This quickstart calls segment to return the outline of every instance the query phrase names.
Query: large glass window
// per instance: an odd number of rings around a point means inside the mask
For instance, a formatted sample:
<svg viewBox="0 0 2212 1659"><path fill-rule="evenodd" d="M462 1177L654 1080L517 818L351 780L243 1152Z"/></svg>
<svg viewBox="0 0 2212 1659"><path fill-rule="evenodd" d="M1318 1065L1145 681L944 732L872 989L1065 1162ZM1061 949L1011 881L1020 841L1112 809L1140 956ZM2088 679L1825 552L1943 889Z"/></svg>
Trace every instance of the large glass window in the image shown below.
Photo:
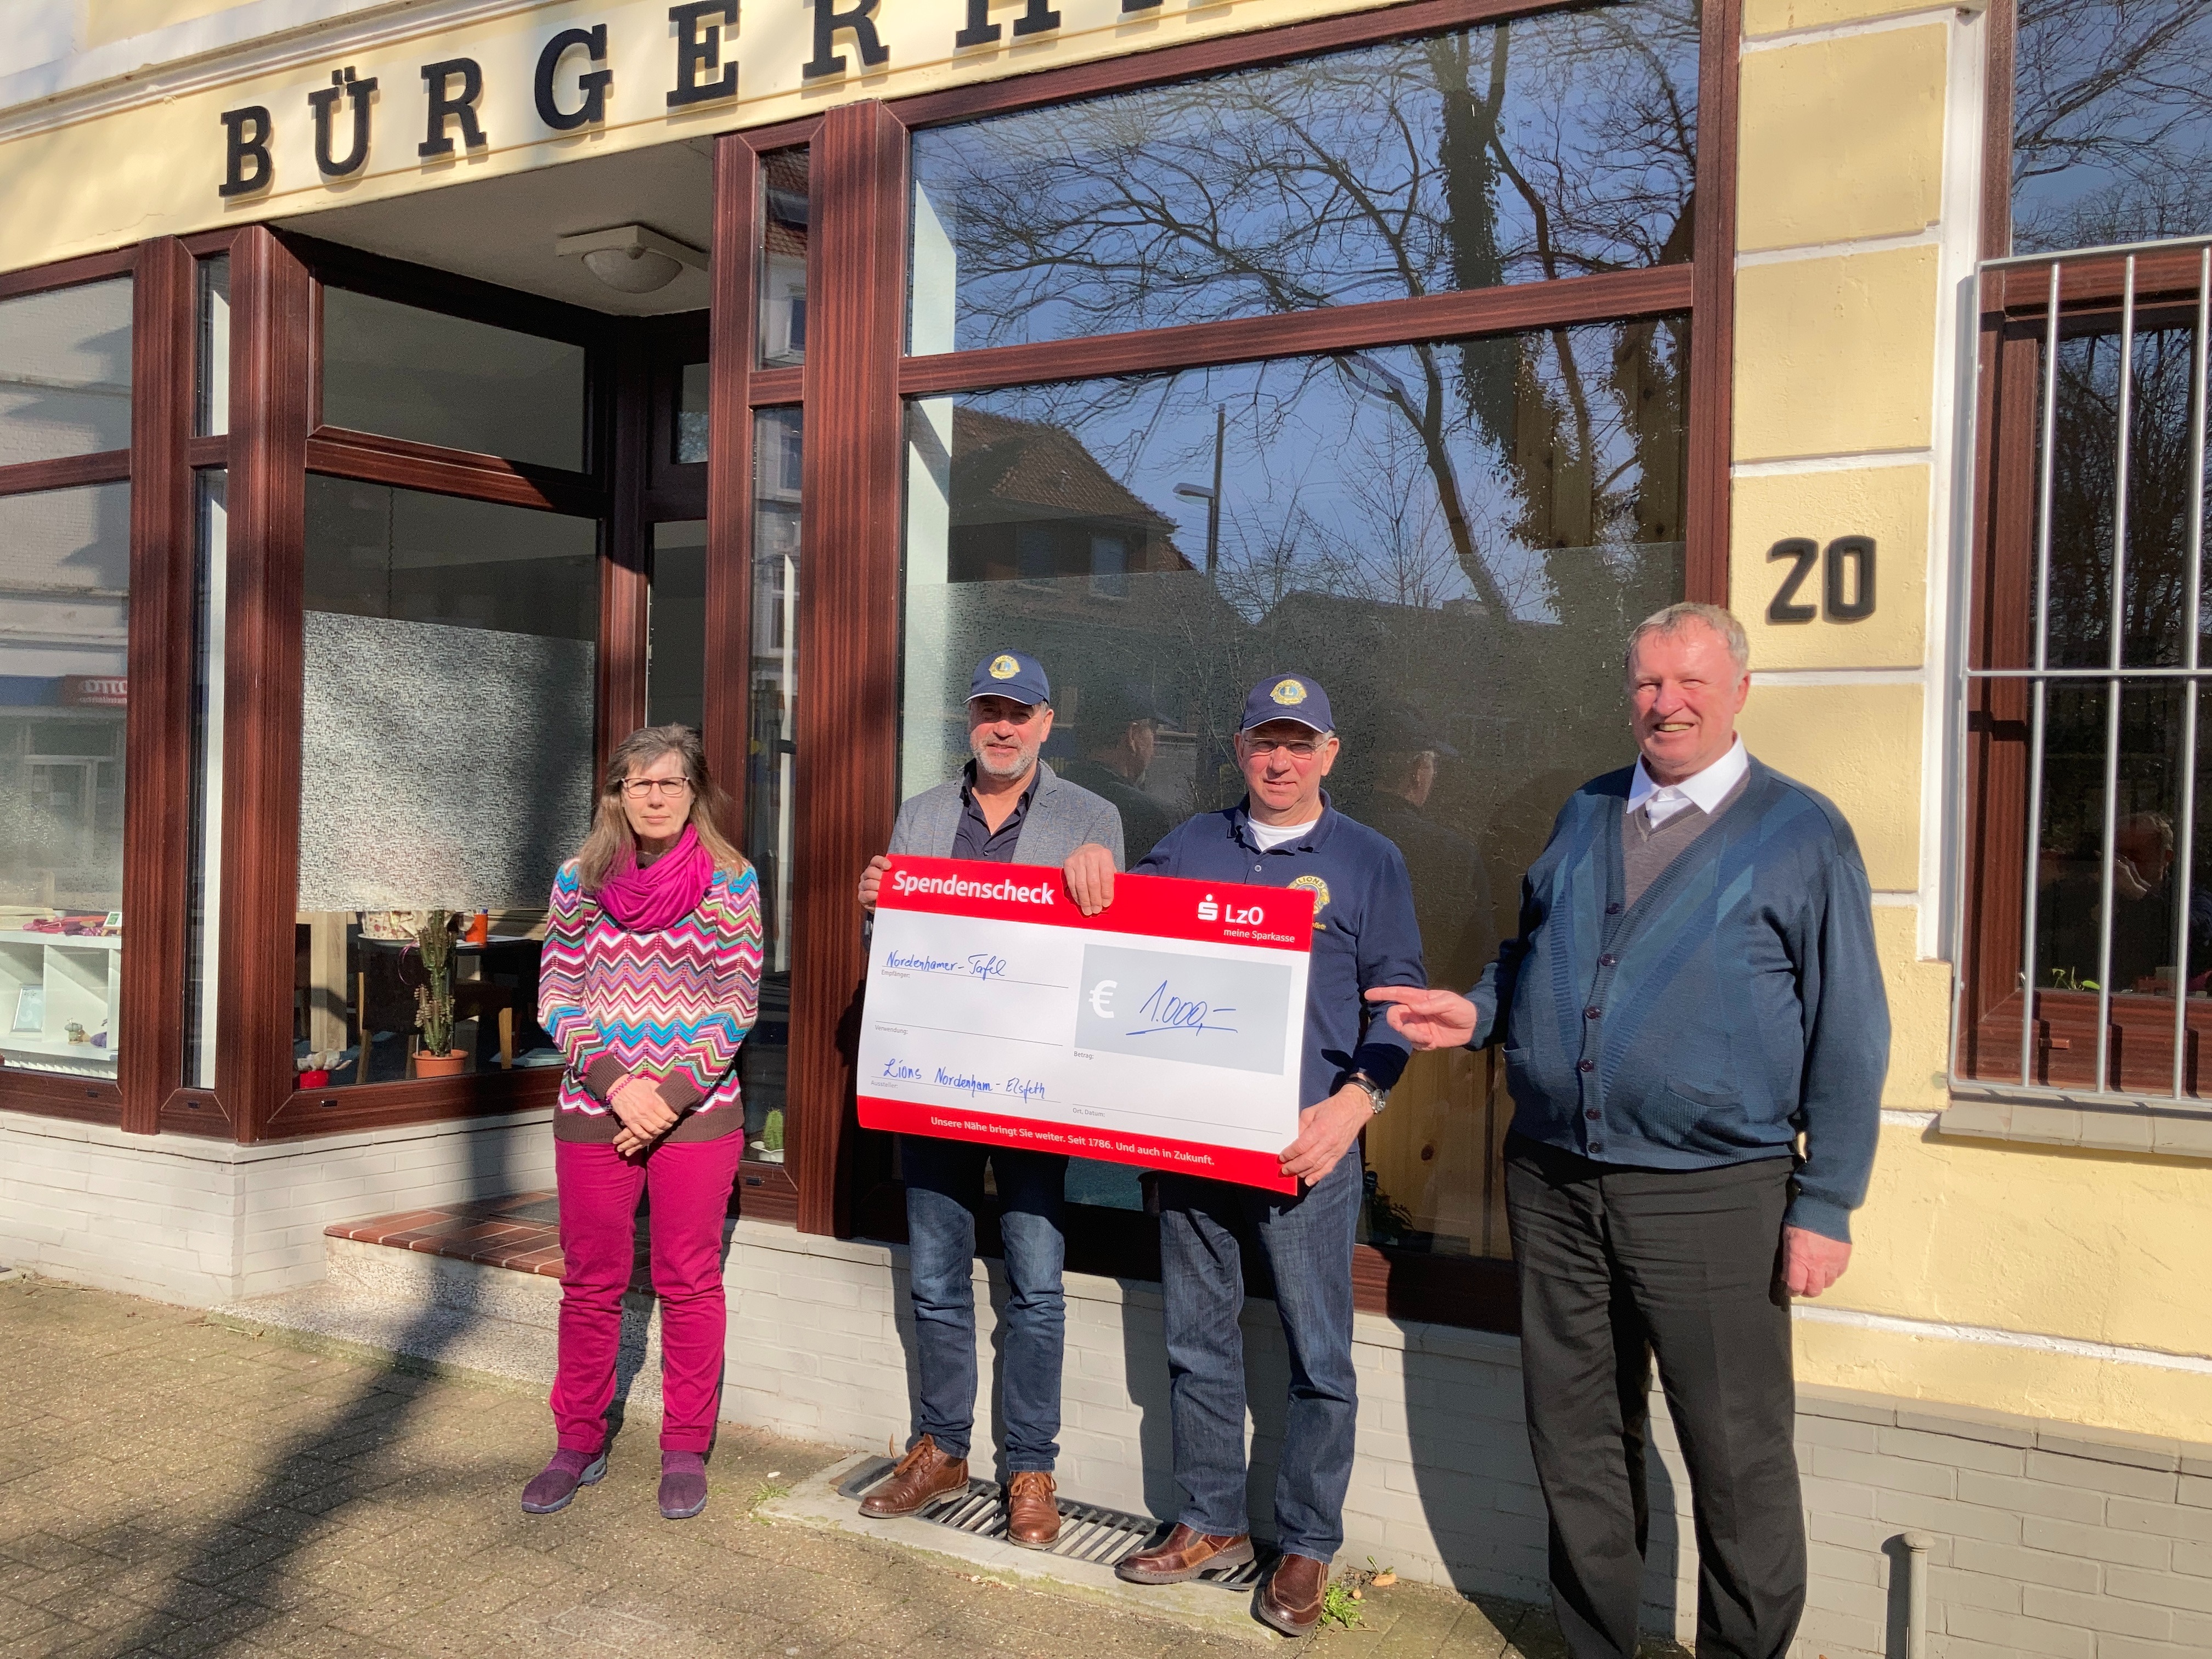
<svg viewBox="0 0 2212 1659"><path fill-rule="evenodd" d="M9 1067L112 1078L117 1073L120 969L131 487L119 483L0 497L0 1053ZM106 405L94 398L88 422L106 419Z"/></svg>
<svg viewBox="0 0 2212 1659"><path fill-rule="evenodd" d="M183 1081L186 1086L210 1089L216 1086L222 876L225 641L227 621L227 470L210 469L196 474L194 684L193 687L184 1005L185 1031Z"/></svg>
<svg viewBox="0 0 2212 1659"><path fill-rule="evenodd" d="M746 1110L747 1157L782 1163L790 1017L793 798L798 672L797 633L804 417L799 409L781 407L756 413L749 683L750 719L744 850L756 864L763 913L763 965L758 1024L739 1054Z"/></svg>
<svg viewBox="0 0 2212 1659"><path fill-rule="evenodd" d="M1697 0L1629 0L1357 49L918 133L914 137L911 351L933 353L1301 310L1685 262L1690 258L1698 21Z"/></svg>
<svg viewBox="0 0 2212 1659"><path fill-rule="evenodd" d="M2203 421L2191 306L2145 305L2129 338L2109 307L2072 319L2059 336L2051 406L2025 460L1999 489L2036 502L2035 550L2016 549L2007 576L2041 604L2027 614L2025 637L2003 641L1996 665L2026 678L1994 690L2011 702L2006 730L2026 737L2024 812L2035 851L2033 893L2024 892L2007 928L2033 925L2022 943L2000 946L2008 979L2029 985L2034 1019L2025 1057L2015 1035L1990 1030L1972 1063L1976 1074L2033 1084L2091 1085L2203 1097L2207 1083L2183 1028L2203 1023L2212 977L2212 763L2206 757L2200 682L2175 673L2204 667L2208 627L2195 556L2207 512L2191 464L2194 424ZM2027 879L2010 858L1984 866L2015 882ZM2048 459L2049 522L2043 524L2039 471ZM2039 660L2060 677L2039 683L2027 673Z"/></svg>
<svg viewBox="0 0 2212 1659"><path fill-rule="evenodd" d="M970 667L985 650L1019 647L1042 659L1060 698L1048 759L1122 804L1135 854L1167 826L1242 795L1230 744L1245 690L1260 676L1297 665L1328 686L1345 745L1331 787L1336 805L1392 837L1407 857L1431 979L1468 984L1511 921L1519 884L1568 791L1628 757L1619 647L1634 622L1683 594L1685 324L1668 319L924 399L909 404L901 794L944 781L967 759L963 702ZM1368 1139L1370 1238L1453 1254L1489 1254L1503 1248L1489 1160L1505 1118L1484 1056L1419 1055ZM1077 1171L1070 1189L1095 1201L1133 1201L1128 1172Z"/></svg>
<svg viewBox="0 0 2212 1659"><path fill-rule="evenodd" d="M704 464L708 459L708 428L710 402L709 364L702 362L681 365L673 386L675 403L672 453L668 459L678 464Z"/></svg>
<svg viewBox="0 0 2212 1659"><path fill-rule="evenodd" d="M2212 231L2212 85L2203 71L2212 58L2212 9L2198 0L2018 0L2013 133L2013 227L2014 251L2027 252L2106 246Z"/></svg>
<svg viewBox="0 0 2212 1659"><path fill-rule="evenodd" d="M335 287L325 287L323 297L322 420L325 424L568 470L586 468L586 351L579 345L505 329Z"/></svg>
<svg viewBox="0 0 2212 1659"><path fill-rule="evenodd" d="M759 273L758 356L761 367L793 367L805 361L807 318L806 271L810 228L810 150L803 147L774 153L763 158L763 221Z"/></svg>
<svg viewBox="0 0 2212 1659"><path fill-rule="evenodd" d="M228 433L230 313L229 296L229 256L224 253L197 261L194 435L221 435Z"/></svg>
<svg viewBox="0 0 2212 1659"><path fill-rule="evenodd" d="M455 909L478 920L459 958L453 1047L472 1069L560 1065L562 1057L536 1024L537 963L552 875L585 835L595 802L592 693L599 615L596 521L311 475L307 482L295 1055L301 1069L341 1085L410 1076L422 1033L414 994L422 973L412 936L428 908Z"/></svg>
<svg viewBox="0 0 2212 1659"><path fill-rule="evenodd" d="M132 282L126 276L0 301L0 465L126 449L131 444Z"/></svg>
<svg viewBox="0 0 2212 1659"><path fill-rule="evenodd" d="M706 623L705 605L706 525L703 520L660 523L654 526L649 601L647 724L678 723L703 730Z"/></svg>

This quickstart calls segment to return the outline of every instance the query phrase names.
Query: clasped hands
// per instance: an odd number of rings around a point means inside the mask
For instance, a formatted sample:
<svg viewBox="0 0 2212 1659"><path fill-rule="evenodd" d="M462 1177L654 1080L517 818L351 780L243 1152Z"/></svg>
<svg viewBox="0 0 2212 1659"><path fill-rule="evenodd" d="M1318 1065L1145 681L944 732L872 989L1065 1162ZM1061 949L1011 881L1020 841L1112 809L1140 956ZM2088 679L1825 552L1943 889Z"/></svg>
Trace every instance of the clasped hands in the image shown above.
<svg viewBox="0 0 2212 1659"><path fill-rule="evenodd" d="M610 1091L606 1102L620 1124L613 1144L619 1155L631 1157L653 1145L679 1121L681 1115L667 1104L653 1079L634 1074L623 1077Z"/></svg>

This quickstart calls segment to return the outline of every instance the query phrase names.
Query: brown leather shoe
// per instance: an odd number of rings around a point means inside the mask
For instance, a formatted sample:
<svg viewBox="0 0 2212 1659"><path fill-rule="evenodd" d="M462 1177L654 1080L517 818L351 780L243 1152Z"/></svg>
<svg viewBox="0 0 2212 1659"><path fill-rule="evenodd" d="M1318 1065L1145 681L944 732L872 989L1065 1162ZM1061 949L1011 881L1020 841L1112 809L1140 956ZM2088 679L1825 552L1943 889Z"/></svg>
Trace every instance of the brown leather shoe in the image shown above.
<svg viewBox="0 0 2212 1659"><path fill-rule="evenodd" d="M1007 1534L1009 1541L1020 1547L1036 1549L1049 1548L1058 1539L1063 1522L1057 1504L1054 1476L1048 1472L1023 1471L1013 1474L1007 1490L1008 1520Z"/></svg>
<svg viewBox="0 0 2212 1659"><path fill-rule="evenodd" d="M1165 1584L1187 1582L1209 1568L1230 1566L1250 1562L1255 1555L1249 1534L1201 1534L1179 1522L1160 1544L1126 1558L1115 1566L1116 1576L1126 1582L1142 1584Z"/></svg>
<svg viewBox="0 0 2212 1659"><path fill-rule="evenodd" d="M968 1482L968 1462L948 1457L937 1448L933 1438L926 1434L921 1437L892 1471L890 1477L863 1499L859 1508L863 1515L875 1519L911 1515L936 1496L964 1489Z"/></svg>
<svg viewBox="0 0 2212 1659"><path fill-rule="evenodd" d="M1301 1637L1309 1634L1319 1620L1329 1577L1329 1565L1309 1557L1288 1553L1282 1555L1260 1594L1255 1607L1257 1617L1286 1636Z"/></svg>

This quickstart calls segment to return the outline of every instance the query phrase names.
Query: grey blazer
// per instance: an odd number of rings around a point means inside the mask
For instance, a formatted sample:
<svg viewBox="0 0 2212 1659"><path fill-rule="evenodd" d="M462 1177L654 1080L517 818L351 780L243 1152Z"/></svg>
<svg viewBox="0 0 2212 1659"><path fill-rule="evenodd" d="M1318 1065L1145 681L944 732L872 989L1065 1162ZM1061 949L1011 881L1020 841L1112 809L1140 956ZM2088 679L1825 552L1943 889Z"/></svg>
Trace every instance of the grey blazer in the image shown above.
<svg viewBox="0 0 2212 1659"><path fill-rule="evenodd" d="M1117 872L1126 868L1123 834L1118 809L1101 796L1057 776L1048 765L1038 762L1039 779L1017 841L1014 863L1058 866L1079 846L1095 842L1109 848ZM889 849L892 854L950 857L963 812L961 781L957 778L907 799L897 813Z"/></svg>

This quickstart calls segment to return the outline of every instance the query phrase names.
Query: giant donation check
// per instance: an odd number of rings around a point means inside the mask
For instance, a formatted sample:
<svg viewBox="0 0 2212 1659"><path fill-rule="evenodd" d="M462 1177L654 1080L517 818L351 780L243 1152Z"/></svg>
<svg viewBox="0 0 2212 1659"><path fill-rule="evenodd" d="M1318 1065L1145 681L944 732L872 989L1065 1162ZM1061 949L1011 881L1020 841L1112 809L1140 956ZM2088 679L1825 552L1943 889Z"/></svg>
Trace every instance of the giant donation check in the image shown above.
<svg viewBox="0 0 2212 1659"><path fill-rule="evenodd" d="M900 856L884 876L873 930L857 1083L860 1122L867 1127L1043 1151L1181 1171L1290 1192L1277 1155L1295 1139L1313 905L1308 892L1132 875L1116 877L1113 904L1094 918L1080 915L1056 868Z"/></svg>

